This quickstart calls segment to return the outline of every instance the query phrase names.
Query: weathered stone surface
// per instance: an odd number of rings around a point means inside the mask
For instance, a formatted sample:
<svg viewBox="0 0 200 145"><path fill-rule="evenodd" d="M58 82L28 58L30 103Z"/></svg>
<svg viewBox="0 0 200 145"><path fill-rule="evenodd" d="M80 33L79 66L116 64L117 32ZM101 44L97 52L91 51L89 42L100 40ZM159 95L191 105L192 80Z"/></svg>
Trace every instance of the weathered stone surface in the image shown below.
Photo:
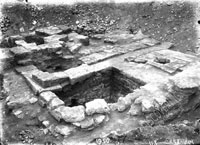
<svg viewBox="0 0 200 145"><path fill-rule="evenodd" d="M105 38L104 41L104 43L116 44L117 42L117 40L115 39L109 38Z"/></svg>
<svg viewBox="0 0 200 145"><path fill-rule="evenodd" d="M125 58L124 61L130 62L141 63L145 64L148 60L144 59L145 58L140 58L128 57L129 58Z"/></svg>
<svg viewBox="0 0 200 145"><path fill-rule="evenodd" d="M26 81L28 84L28 85L32 90L35 95L37 95L44 89L34 81L33 81L29 75L27 74L25 74L24 77Z"/></svg>
<svg viewBox="0 0 200 145"><path fill-rule="evenodd" d="M24 98L20 97L21 98L16 97L20 94L15 95L17 96L13 95L11 95L6 98L6 103L9 108L17 108L24 105L30 104L29 99L30 99L30 95L29 97L28 94L23 97Z"/></svg>
<svg viewBox="0 0 200 145"><path fill-rule="evenodd" d="M72 124L83 129L87 129L90 130L94 128L93 126L94 124L94 120L92 117L88 117L83 120L84 121L74 123Z"/></svg>
<svg viewBox="0 0 200 145"><path fill-rule="evenodd" d="M116 111L118 108L118 104L116 103L108 103L108 105L111 111Z"/></svg>
<svg viewBox="0 0 200 145"><path fill-rule="evenodd" d="M72 30L69 26L63 25L57 25L58 28L62 30L62 32L58 34L69 34Z"/></svg>
<svg viewBox="0 0 200 145"><path fill-rule="evenodd" d="M65 108L65 106L61 106L53 110L50 110L50 114L58 121L60 121L61 118L62 120L62 115Z"/></svg>
<svg viewBox="0 0 200 145"><path fill-rule="evenodd" d="M46 127L50 126L50 121L46 120L45 120L41 122L43 123L42 124Z"/></svg>
<svg viewBox="0 0 200 145"><path fill-rule="evenodd" d="M69 34L68 35L69 41L71 38L74 42L75 37L79 35L78 33L74 32L73 32Z"/></svg>
<svg viewBox="0 0 200 145"><path fill-rule="evenodd" d="M120 97L118 100L117 105L118 111L123 111L129 107L132 103L133 101L134 103L135 99L139 97L137 93L130 93L128 94L124 97Z"/></svg>
<svg viewBox="0 0 200 145"><path fill-rule="evenodd" d="M49 87L54 86L62 82L63 80L63 78L59 78L54 75L47 72L37 71L35 72L33 72L32 77L32 79L42 86L42 87L46 88Z"/></svg>
<svg viewBox="0 0 200 145"><path fill-rule="evenodd" d="M41 51L41 48L37 45L35 44L37 43L29 43L22 45L23 47L32 52L36 52Z"/></svg>
<svg viewBox="0 0 200 145"><path fill-rule="evenodd" d="M154 39L150 38L145 38L139 41L139 42L144 44L148 46L153 46L159 44L160 42Z"/></svg>
<svg viewBox="0 0 200 145"><path fill-rule="evenodd" d="M50 27L40 28L39 28L35 30L36 35L43 36L47 36L57 34L62 33L62 30L57 27L51 26Z"/></svg>
<svg viewBox="0 0 200 145"><path fill-rule="evenodd" d="M64 83L62 82L66 83L69 82L69 78L67 73L63 72L55 72L51 74L57 78L59 83Z"/></svg>
<svg viewBox="0 0 200 145"><path fill-rule="evenodd" d="M62 135L67 136L71 134L74 130L75 128L71 126L67 125L57 125L55 128L55 132L56 132Z"/></svg>
<svg viewBox="0 0 200 145"><path fill-rule="evenodd" d="M92 39L101 40L103 37L104 39L104 34L96 34L91 36Z"/></svg>
<svg viewBox="0 0 200 145"><path fill-rule="evenodd" d="M10 51L13 55L14 53L14 57L17 59L26 58L30 55L31 52L23 47L22 46L18 46L16 47L10 48Z"/></svg>
<svg viewBox="0 0 200 145"><path fill-rule="evenodd" d="M23 40L16 40L15 42L17 46L23 46L29 44L25 41Z"/></svg>
<svg viewBox="0 0 200 145"><path fill-rule="evenodd" d="M36 97L33 97L29 99L29 102L32 104L36 103L38 100Z"/></svg>
<svg viewBox="0 0 200 145"><path fill-rule="evenodd" d="M10 63L12 63L14 59L13 55L12 55L8 49L5 49L1 48L0 51L1 58L0 59L1 64L2 63L6 63L6 65L10 65Z"/></svg>
<svg viewBox="0 0 200 145"><path fill-rule="evenodd" d="M64 104L64 102L57 97L55 98L53 98L48 105L48 109L52 110L60 106L63 106Z"/></svg>
<svg viewBox="0 0 200 145"><path fill-rule="evenodd" d="M69 76L70 82L72 85L76 83L77 82L81 81L91 76L93 72L93 70L87 65L82 65L75 68L72 68L65 71L64 72Z"/></svg>
<svg viewBox="0 0 200 145"><path fill-rule="evenodd" d="M106 52L102 51L104 52L94 53L93 54L81 57L80 60L82 60L84 63L89 64L93 64L107 59L121 54L123 53L119 52Z"/></svg>
<svg viewBox="0 0 200 145"><path fill-rule="evenodd" d="M61 110L62 118L67 122L77 122L81 121L85 119L85 110L84 106L78 105L80 106L71 107L67 107L63 108L62 112Z"/></svg>
<svg viewBox="0 0 200 145"><path fill-rule="evenodd" d="M22 109L15 109L12 111L13 113L16 117L21 119L25 117L23 116L26 114L24 114Z"/></svg>
<svg viewBox="0 0 200 145"><path fill-rule="evenodd" d="M44 51L48 51L49 53L56 52L62 50L63 46L62 47L63 42L61 41L52 41L54 42L50 42L46 44L37 45Z"/></svg>
<svg viewBox="0 0 200 145"><path fill-rule="evenodd" d="M84 46L88 46L89 44L89 37L87 36L81 35L77 35L79 36L75 36L75 40L73 41L78 42L84 45Z"/></svg>
<svg viewBox="0 0 200 145"><path fill-rule="evenodd" d="M172 77L171 81L174 82L174 85L181 89L193 88L198 87L200 86L200 77L199 73L200 73L199 65L195 65L197 66L193 66L186 69L188 70L185 70L182 72L178 74L173 77Z"/></svg>
<svg viewBox="0 0 200 145"><path fill-rule="evenodd" d="M80 43L86 46L90 45L89 44L89 37L87 36L81 35L77 33L72 33L68 34L68 36L69 40L73 40L73 42L78 43Z"/></svg>
<svg viewBox="0 0 200 145"><path fill-rule="evenodd" d="M69 50L70 50L71 53L76 53L81 49L82 45L81 43L74 43L70 44L68 43L67 45Z"/></svg>
<svg viewBox="0 0 200 145"><path fill-rule="evenodd" d="M127 114L135 116L137 115L141 115L142 113L142 109L140 105L138 105L132 104L130 109L127 113Z"/></svg>
<svg viewBox="0 0 200 145"><path fill-rule="evenodd" d="M86 111L87 115L91 115L95 113L109 113L110 111L109 107L108 106L108 105L104 99L96 99L87 103L86 104Z"/></svg>
<svg viewBox="0 0 200 145"><path fill-rule="evenodd" d="M54 94L54 93L50 91L48 91L40 93L39 104L42 106L46 105L53 99L58 97Z"/></svg>
<svg viewBox="0 0 200 145"><path fill-rule="evenodd" d="M94 115L93 116L93 117L95 125L98 125L102 123L106 118L106 116L102 114L96 114Z"/></svg>
<svg viewBox="0 0 200 145"><path fill-rule="evenodd" d="M93 70L95 71L93 72L98 72L104 70L112 70L112 64L109 62L103 62L95 64L89 67Z"/></svg>
<svg viewBox="0 0 200 145"><path fill-rule="evenodd" d="M27 65L29 66L17 67L15 69L18 73L23 74L28 73L34 70L38 70L36 66L32 65Z"/></svg>
<svg viewBox="0 0 200 145"><path fill-rule="evenodd" d="M100 114L96 114L92 116L88 116L82 121L74 123L72 124L83 129L91 130L93 129L104 121L106 117L105 116L105 115Z"/></svg>
<svg viewBox="0 0 200 145"><path fill-rule="evenodd" d="M45 43L49 43L55 41L64 41L64 42L68 41L68 35L51 35L53 36L44 37L44 39Z"/></svg>
<svg viewBox="0 0 200 145"><path fill-rule="evenodd" d="M47 120L47 118L48 114L44 113L43 113L38 116L37 117L40 122L42 122L46 120Z"/></svg>
<svg viewBox="0 0 200 145"><path fill-rule="evenodd" d="M121 97L118 99L117 106L118 111L122 112L123 111L128 108L129 105L130 107L131 103L132 103L130 98L122 97Z"/></svg>
<svg viewBox="0 0 200 145"><path fill-rule="evenodd" d="M151 96L147 96L151 99L144 98L141 100L142 112L148 113L153 111L155 107L154 105L153 98L152 100ZM135 103L137 104L137 102L139 99L137 101L137 98Z"/></svg>
<svg viewBox="0 0 200 145"><path fill-rule="evenodd" d="M8 72L10 73L5 73L4 76L3 84L4 90L8 93L8 97L6 99L6 103L9 108L18 108L22 106L30 104L30 98L35 97L35 96L27 85L23 77L19 75L18 75L14 72Z"/></svg>

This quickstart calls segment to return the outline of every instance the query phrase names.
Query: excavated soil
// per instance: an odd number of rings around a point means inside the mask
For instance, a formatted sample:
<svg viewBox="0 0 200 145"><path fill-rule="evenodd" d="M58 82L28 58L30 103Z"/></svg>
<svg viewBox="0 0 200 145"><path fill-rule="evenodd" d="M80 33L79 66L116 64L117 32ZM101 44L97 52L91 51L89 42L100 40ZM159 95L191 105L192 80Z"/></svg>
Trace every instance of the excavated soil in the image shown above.
<svg viewBox="0 0 200 145"><path fill-rule="evenodd" d="M143 33L149 35L157 40L163 41L169 41L175 44L174 50L177 50L185 53L196 52L196 40L195 21L196 3L180 2L176 2L168 4L164 3L152 2L150 3L127 3L120 4L108 3L110 4L104 3L99 4L97 3L87 3L72 5L45 5L35 6L27 4L5 5L2 10L4 17L1 27L4 34L4 36L19 33L19 30L27 32L31 31L38 27L57 25L63 24L71 26L79 33L83 33L89 35L95 33L104 33L116 29L125 30L129 29L131 33L136 33L140 28Z"/></svg>

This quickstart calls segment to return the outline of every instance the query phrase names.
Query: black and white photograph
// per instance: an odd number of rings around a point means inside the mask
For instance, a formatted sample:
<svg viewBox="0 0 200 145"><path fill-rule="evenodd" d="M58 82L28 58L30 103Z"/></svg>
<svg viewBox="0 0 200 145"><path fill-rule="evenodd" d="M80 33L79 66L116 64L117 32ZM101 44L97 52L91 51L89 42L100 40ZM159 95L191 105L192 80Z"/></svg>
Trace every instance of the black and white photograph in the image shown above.
<svg viewBox="0 0 200 145"><path fill-rule="evenodd" d="M0 145L196 145L200 144L200 1L189 0L82 0L0 0Z"/></svg>

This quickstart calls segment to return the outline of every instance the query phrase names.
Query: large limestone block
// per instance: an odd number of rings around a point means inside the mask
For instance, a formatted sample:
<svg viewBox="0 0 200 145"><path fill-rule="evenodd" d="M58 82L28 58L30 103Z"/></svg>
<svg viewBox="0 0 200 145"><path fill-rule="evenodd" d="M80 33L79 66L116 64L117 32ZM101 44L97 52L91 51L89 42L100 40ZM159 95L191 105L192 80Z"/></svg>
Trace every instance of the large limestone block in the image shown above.
<svg viewBox="0 0 200 145"><path fill-rule="evenodd" d="M103 99L96 99L87 103L86 104L86 111L87 115L91 115L95 113L109 113L110 111L109 107L105 100Z"/></svg>

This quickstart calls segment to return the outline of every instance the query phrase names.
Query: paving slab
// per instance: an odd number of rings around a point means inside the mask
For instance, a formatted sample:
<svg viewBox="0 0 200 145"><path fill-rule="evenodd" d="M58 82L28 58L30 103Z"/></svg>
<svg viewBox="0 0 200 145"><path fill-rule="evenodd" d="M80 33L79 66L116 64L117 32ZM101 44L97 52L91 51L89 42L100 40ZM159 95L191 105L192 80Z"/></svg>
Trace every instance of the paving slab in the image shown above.
<svg viewBox="0 0 200 145"><path fill-rule="evenodd" d="M14 56L14 57L18 58L22 58L26 57L31 54L31 51L30 51L25 48L21 46L16 46L18 47L14 47L9 49L10 51Z"/></svg>
<svg viewBox="0 0 200 145"><path fill-rule="evenodd" d="M41 28L36 29L35 32L37 35L42 36L48 36L56 34L62 33L62 30L60 28L52 26L49 27Z"/></svg>
<svg viewBox="0 0 200 145"><path fill-rule="evenodd" d="M45 44L46 43L47 43L55 41L62 41L66 42L68 39L68 35L64 34L60 35L53 35L46 37L44 37Z"/></svg>
<svg viewBox="0 0 200 145"><path fill-rule="evenodd" d="M64 71L68 76L70 80L70 84L72 84L72 85L76 83L77 82L81 81L91 76L94 72L94 70L89 67L89 66L85 64L74 68L69 69L65 71Z"/></svg>

